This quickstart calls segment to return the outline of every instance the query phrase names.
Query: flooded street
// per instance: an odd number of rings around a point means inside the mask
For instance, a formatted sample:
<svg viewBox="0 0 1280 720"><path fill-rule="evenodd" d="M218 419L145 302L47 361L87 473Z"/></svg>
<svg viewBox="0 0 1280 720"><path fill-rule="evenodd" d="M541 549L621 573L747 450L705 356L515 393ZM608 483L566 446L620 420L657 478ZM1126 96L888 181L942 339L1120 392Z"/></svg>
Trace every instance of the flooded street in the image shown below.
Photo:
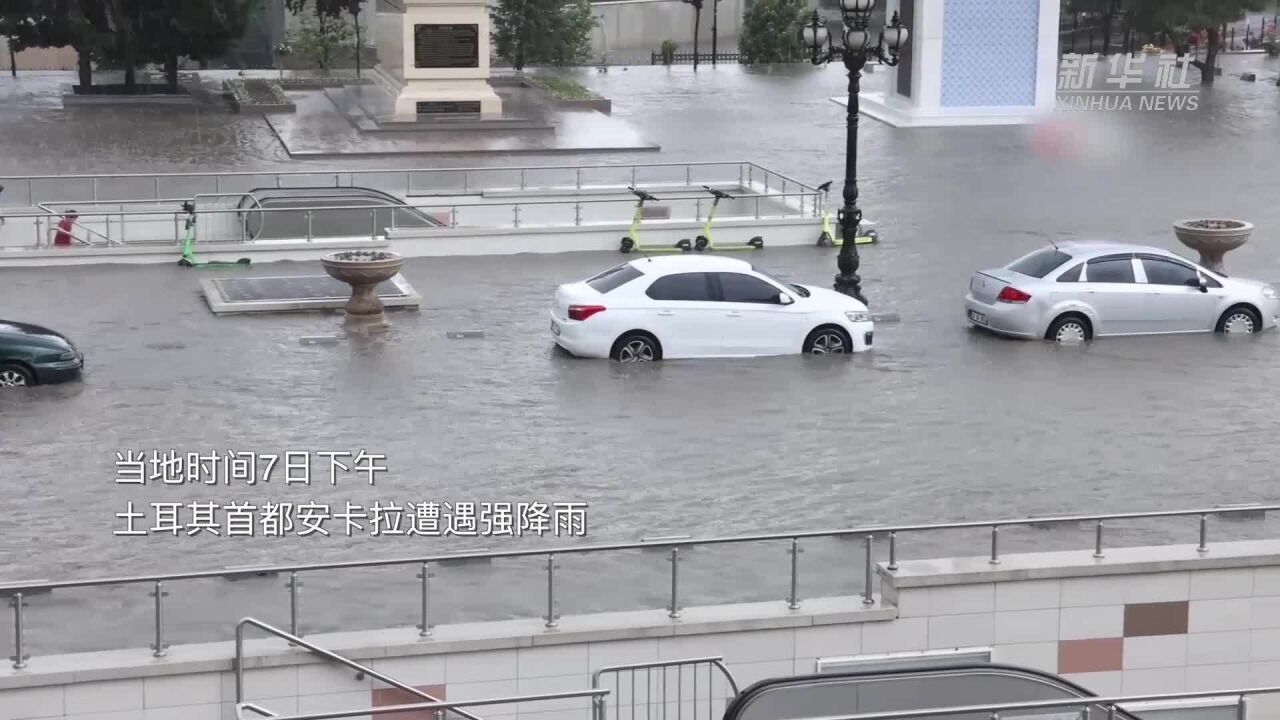
<svg viewBox="0 0 1280 720"><path fill-rule="evenodd" d="M860 357L671 362L632 369L553 353L545 316L552 290L620 261L616 253L407 260L403 273L424 297L420 313L391 313L392 330L384 340L307 346L299 337L335 333L341 318L330 314L213 317L191 271L173 266L62 267L0 271L0 316L48 325L69 334L88 356L84 383L0 394L0 484L7 522L0 530L0 581L116 576L275 563L410 556L480 547L555 546L570 539L351 537L113 537L126 501L309 502L586 502L589 543L668 535L705 536L876 524L1195 507L1276 499L1274 401L1280 331L1242 340L1203 336L1103 340L1077 349L1001 340L966 329L961 301L972 270L999 265L1052 239L1102 238L1146 242L1178 250L1170 223L1187 216L1240 217L1258 225L1250 244L1226 256L1227 272L1280 282L1274 154L1280 131L1279 61L1232 57L1218 86L1204 89L1197 112L1110 114L1048 126L897 130L864 117L861 138L862 207L881 230L881 243L862 248L864 288L873 310L901 316L877 328L875 352ZM563 156L485 158L483 165L748 160L814 184L843 174L844 110L829 100L845 83L837 69L643 68L581 76L664 151L580 160ZM63 110L49 99L49 79L0 80L0 174L317 168L340 164L289 161L260 118L221 113ZM138 488L114 484L116 451L357 451L385 454L388 470L376 483ZM151 588L139 585L33 597L28 615L31 653L146 645ZM307 575L301 611L305 631L412 624L415 620L415 567ZM240 615L286 623L289 600L281 578L172 583L168 608L172 642L225 638ZM541 613L541 559L439 569L433 590L437 623ZM561 558L561 613L662 606L668 567L661 552ZM781 599L788 589L785 544L695 549L684 563L685 602ZM804 557L800 591L805 597L860 589L859 544L813 541ZM833 249L766 249L749 259L790 280L826 285L836 271ZM983 532L901 537L902 558L985 553ZM1117 524L1108 542L1195 541L1195 520ZM1090 546L1092 533L1067 529L1007 531L1003 551ZM477 157L342 162L345 168L479 165ZM1214 523L1214 539L1260 535L1277 522ZM281 262L253 274L315 274L319 266ZM1236 65L1259 70L1260 83L1241 83ZM449 339L457 330L484 330L484 338ZM8 623L0 623L0 648L8 648Z"/></svg>

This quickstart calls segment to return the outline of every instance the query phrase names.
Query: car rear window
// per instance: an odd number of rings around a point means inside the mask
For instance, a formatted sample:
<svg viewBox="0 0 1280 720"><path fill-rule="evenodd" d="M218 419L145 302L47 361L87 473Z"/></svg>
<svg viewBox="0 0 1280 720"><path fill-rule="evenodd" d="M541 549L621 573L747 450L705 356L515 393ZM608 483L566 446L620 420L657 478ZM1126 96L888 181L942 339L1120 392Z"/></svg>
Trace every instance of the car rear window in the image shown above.
<svg viewBox="0 0 1280 720"><path fill-rule="evenodd" d="M630 264L623 264L605 271L587 280L585 283L601 294L605 294L643 275Z"/></svg>
<svg viewBox="0 0 1280 720"><path fill-rule="evenodd" d="M1070 255L1053 248L1045 248L1025 256L1009 266L1009 270L1025 275L1037 278L1043 278L1050 272L1071 259Z"/></svg>

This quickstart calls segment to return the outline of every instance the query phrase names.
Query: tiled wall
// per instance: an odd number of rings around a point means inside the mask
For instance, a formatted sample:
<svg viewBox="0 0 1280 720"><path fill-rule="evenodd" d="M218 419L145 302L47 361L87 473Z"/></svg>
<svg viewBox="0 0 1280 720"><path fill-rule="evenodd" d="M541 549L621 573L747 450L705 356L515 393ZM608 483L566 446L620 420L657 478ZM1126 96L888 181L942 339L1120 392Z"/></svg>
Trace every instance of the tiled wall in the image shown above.
<svg viewBox="0 0 1280 720"><path fill-rule="evenodd" d="M917 641L909 649L937 649L958 646L994 646L994 660L1056 672L1101 695L1140 694L1280 685L1280 568L1244 568L1129 576L1113 576L907 589L899 591L900 620L895 623L895 633L914 632Z"/></svg>
<svg viewBox="0 0 1280 720"><path fill-rule="evenodd" d="M1042 0L938 0L944 3L941 104L945 107L981 107L1030 106L1035 104L1039 62L1040 8Z"/></svg>

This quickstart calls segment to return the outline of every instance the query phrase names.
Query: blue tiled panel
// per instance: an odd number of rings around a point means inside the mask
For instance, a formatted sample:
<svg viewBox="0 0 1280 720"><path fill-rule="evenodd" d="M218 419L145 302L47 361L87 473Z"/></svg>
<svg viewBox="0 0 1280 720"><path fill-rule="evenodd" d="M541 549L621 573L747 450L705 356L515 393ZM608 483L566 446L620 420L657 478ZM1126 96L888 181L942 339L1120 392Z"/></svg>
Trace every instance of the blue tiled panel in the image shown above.
<svg viewBox="0 0 1280 720"><path fill-rule="evenodd" d="M1034 105L1036 90L1040 2L1053 0L944 0L941 105L948 107L977 107Z"/></svg>

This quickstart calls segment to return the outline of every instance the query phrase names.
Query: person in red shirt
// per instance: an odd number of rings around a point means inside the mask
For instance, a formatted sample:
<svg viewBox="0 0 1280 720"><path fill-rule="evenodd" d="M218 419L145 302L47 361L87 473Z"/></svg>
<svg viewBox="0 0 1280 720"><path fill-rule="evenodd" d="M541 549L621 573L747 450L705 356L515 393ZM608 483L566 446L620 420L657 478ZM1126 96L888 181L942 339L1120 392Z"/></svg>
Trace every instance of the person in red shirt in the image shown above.
<svg viewBox="0 0 1280 720"><path fill-rule="evenodd" d="M71 232L78 215L75 210L71 210L63 218L58 225L53 244L57 247L68 247L72 245L72 236Z"/></svg>

